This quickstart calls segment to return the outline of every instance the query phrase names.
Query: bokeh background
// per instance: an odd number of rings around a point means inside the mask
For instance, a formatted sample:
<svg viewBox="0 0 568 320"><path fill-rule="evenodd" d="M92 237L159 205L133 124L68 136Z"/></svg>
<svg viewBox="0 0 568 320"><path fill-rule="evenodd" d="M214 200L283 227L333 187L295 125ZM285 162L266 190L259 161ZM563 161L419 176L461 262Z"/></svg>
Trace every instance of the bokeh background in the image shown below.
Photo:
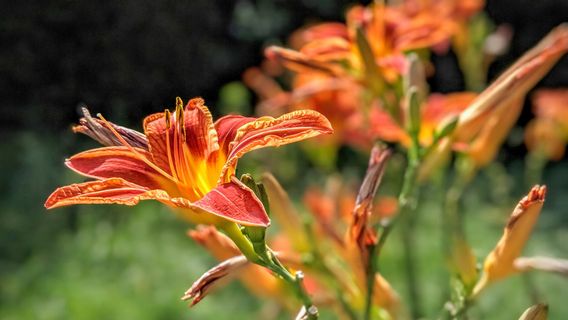
<svg viewBox="0 0 568 320"><path fill-rule="evenodd" d="M231 283L191 310L178 298L192 282L215 261L184 235L188 227L157 203L145 203L133 208L114 206L86 206L58 209L48 213L42 205L54 187L82 180L63 166L64 157L96 145L86 137L72 134L69 127L77 120L79 106L85 104L94 112L100 112L114 122L140 129L143 116L173 106L176 96L187 98L203 96L215 115L236 112L252 114L256 98L240 81L244 69L261 63L263 48L268 44L282 44L290 33L306 23L331 20L342 21L344 11L352 1L316 0L243 0L143 1L2 1L0 19L0 319L226 319L265 318L275 313L274 305L248 295L238 283ZM469 235L479 255L484 256L498 238L506 214L524 190L521 180L525 149L520 128L512 132L499 158L502 165L490 168L479 177L464 200L470 211ZM507 23L515 30L510 51L495 62L490 71L492 78L534 44L556 25L568 19L568 2L563 0L520 1L489 0L486 7L487 14L497 24ZM568 257L568 162L564 160L548 165L543 179L550 189L550 196L528 251ZM276 167L261 154L244 159L244 167L256 174L271 169L298 199L304 185L317 182L322 173L313 168L297 147L290 146L274 152L290 160ZM530 303L521 278L509 280L480 303L479 311L487 319L516 318ZM431 234L424 236L421 260L424 277L432 277L432 284L423 288L428 310L435 313L439 287L436 261L441 256L439 244ZM568 317L568 281L548 275L534 275L543 299L551 303L552 320ZM433 91L449 92L464 88L454 55L433 57L437 72L430 82ZM365 156L348 149L340 151L339 166L358 178L365 166ZM537 87L568 87L568 59L564 58ZM385 270L397 287L397 246L394 240L386 249L393 262ZM419 222L425 225L436 224L438 215L422 214ZM528 103L518 124L524 124L532 117Z"/></svg>

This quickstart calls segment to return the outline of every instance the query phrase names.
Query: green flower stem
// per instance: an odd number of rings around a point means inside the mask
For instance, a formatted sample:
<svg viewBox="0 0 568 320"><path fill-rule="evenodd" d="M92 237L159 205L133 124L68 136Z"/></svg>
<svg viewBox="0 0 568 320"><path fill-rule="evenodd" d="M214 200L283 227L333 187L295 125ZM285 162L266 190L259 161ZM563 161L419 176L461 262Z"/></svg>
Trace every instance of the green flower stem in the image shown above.
<svg viewBox="0 0 568 320"><path fill-rule="evenodd" d="M246 236L241 231L239 226L235 223L229 223L220 227L228 237L230 237L241 252L250 262L259 265L268 269L285 281L292 287L295 294L302 302L307 314L307 319L311 320L318 319L318 310L313 304L303 285L303 273L300 271L293 275L282 264L269 248L265 246L265 250L262 252L256 252L252 244Z"/></svg>
<svg viewBox="0 0 568 320"><path fill-rule="evenodd" d="M441 237L443 251L446 261L451 261L452 257L452 247L457 239L461 238L465 239L465 229L462 215L460 213L460 200L475 175L477 170L467 158L458 158L454 166L454 175L446 194L442 211L442 239ZM454 297L451 289L445 293L447 302L445 310L447 313L444 318L449 319L457 319L465 314L470 304L468 296L462 296ZM470 295L469 290L459 294ZM455 303L455 301L459 301L462 298L464 302Z"/></svg>
<svg viewBox="0 0 568 320"><path fill-rule="evenodd" d="M303 272L297 271L295 275L292 275L281 263L275 255L270 250L271 262L265 266L272 271L277 274L283 279L291 285L294 290L296 295L302 302L307 314L307 319L311 320L319 318L318 310L313 303L311 299L305 290L303 283L304 277Z"/></svg>
<svg viewBox="0 0 568 320"><path fill-rule="evenodd" d="M242 233L239 226L235 222L231 222L226 224L218 227L234 242L234 243L245 257L252 263L258 264L262 261L260 256L256 253L252 244Z"/></svg>
<svg viewBox="0 0 568 320"><path fill-rule="evenodd" d="M409 215L416 209L417 195L417 177L420 164L420 152L418 140L414 137L413 144L408 153L408 164L405 171L403 185L398 198L400 207L398 215L380 225L377 231L379 235L379 239L377 244L369 248L369 258L370 260L367 272L367 292L364 316L365 320L371 319L371 311L373 296L375 275L379 270L377 255L381 253L382 249L396 222L402 218L407 219L413 219ZM408 275L412 317L416 320L420 312L418 305L418 290L413 265L406 270ZM406 253L413 257L413 251L412 238L405 237L409 242L404 248L411 251ZM412 225L409 227L405 228L405 233L412 233Z"/></svg>
<svg viewBox="0 0 568 320"><path fill-rule="evenodd" d="M466 300L455 309L455 305L450 303L446 304L437 319L442 320L452 320L467 319L467 315L466 313L468 309L472 306L474 300Z"/></svg>

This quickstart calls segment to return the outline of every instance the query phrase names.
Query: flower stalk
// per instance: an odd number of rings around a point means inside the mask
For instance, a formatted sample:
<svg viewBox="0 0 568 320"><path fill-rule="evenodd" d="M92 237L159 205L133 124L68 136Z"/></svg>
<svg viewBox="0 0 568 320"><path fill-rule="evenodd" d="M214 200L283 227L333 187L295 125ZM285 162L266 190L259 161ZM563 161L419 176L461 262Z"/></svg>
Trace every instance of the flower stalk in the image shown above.
<svg viewBox="0 0 568 320"><path fill-rule="evenodd" d="M379 224L377 230L379 237L377 244L369 247L369 263L367 273L367 292L364 315L365 320L371 319L373 292L375 274L379 271L378 257L384 245L394 226L398 220L404 219L405 225L403 238L405 250L406 270L409 289L411 310L413 318L418 318L420 313L419 304L419 299L415 269L412 239L413 228L412 217L412 213L416 208L418 193L418 173L422 157L421 148L418 135L420 131L420 116L418 96L417 88L411 87L408 93L409 111L409 123L408 132L411 137L411 144L407 153L407 157L408 163L404 175L403 184L398 198L399 206L399 214L392 218L384 221Z"/></svg>

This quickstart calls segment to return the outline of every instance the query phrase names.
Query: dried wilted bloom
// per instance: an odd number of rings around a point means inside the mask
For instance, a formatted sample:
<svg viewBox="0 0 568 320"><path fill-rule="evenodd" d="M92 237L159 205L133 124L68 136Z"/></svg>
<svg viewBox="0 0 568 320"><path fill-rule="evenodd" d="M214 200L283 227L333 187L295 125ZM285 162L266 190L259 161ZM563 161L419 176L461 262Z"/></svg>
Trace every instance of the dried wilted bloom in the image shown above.
<svg viewBox="0 0 568 320"><path fill-rule="evenodd" d="M531 234L533 228L536 223L541 211L546 195L546 187L537 185L521 200L512 213L506 226L503 235L495 247L485 260L482 277L475 286L473 295L477 294L489 284L504 278L520 271L515 264L515 260L520 257L522 251Z"/></svg>
<svg viewBox="0 0 568 320"><path fill-rule="evenodd" d="M122 137L127 143L129 145L136 148L148 149L148 141L145 135L137 131L110 123L112 130L108 125L109 123L93 117L90 114L87 108L83 107L81 109L83 116L79 121L79 125L77 125L72 128L74 132L82 133L90 137L105 146L122 146L123 144L117 135L113 131L118 132L120 137Z"/></svg>
<svg viewBox="0 0 568 320"><path fill-rule="evenodd" d="M369 245L375 244L377 240L375 232L369 221L372 213L373 201L385 171L387 162L390 156L391 152L387 149L377 146L372 149L366 174L359 191L353 211L353 219L349 228L349 241L355 243L359 248L364 267L369 263L368 249Z"/></svg>
<svg viewBox="0 0 568 320"><path fill-rule="evenodd" d="M239 255L226 260L206 272L196 281L193 284L185 293L181 299L185 301L191 300L191 306L193 306L203 299L211 290L223 280L228 280L229 277L234 275L237 271L248 263L249 263L245 256Z"/></svg>

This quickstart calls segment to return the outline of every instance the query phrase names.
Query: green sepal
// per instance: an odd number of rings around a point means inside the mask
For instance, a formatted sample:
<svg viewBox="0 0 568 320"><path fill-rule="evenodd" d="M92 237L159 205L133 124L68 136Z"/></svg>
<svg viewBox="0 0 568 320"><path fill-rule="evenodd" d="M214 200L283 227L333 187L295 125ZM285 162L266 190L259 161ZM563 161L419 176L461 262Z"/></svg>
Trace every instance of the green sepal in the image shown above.
<svg viewBox="0 0 568 320"><path fill-rule="evenodd" d="M420 132L421 122L421 103L419 95L418 88L413 86L408 89L407 94L409 112L408 113L408 131L411 136L418 136Z"/></svg>
<svg viewBox="0 0 568 320"><path fill-rule="evenodd" d="M456 116L449 121L443 126L441 130L435 133L435 140L439 140L443 138L452 134L456 128L459 121L459 117Z"/></svg>
<svg viewBox="0 0 568 320"><path fill-rule="evenodd" d="M266 227L250 226L242 226L241 230L244 235L248 237L251 242L256 253L263 256L267 254L267 248L265 240L266 236ZM256 183L253 177L249 174L243 174L241 177L241 182L254 192L257 197L262 203L268 215L270 213L268 197L264 187L261 183Z"/></svg>

